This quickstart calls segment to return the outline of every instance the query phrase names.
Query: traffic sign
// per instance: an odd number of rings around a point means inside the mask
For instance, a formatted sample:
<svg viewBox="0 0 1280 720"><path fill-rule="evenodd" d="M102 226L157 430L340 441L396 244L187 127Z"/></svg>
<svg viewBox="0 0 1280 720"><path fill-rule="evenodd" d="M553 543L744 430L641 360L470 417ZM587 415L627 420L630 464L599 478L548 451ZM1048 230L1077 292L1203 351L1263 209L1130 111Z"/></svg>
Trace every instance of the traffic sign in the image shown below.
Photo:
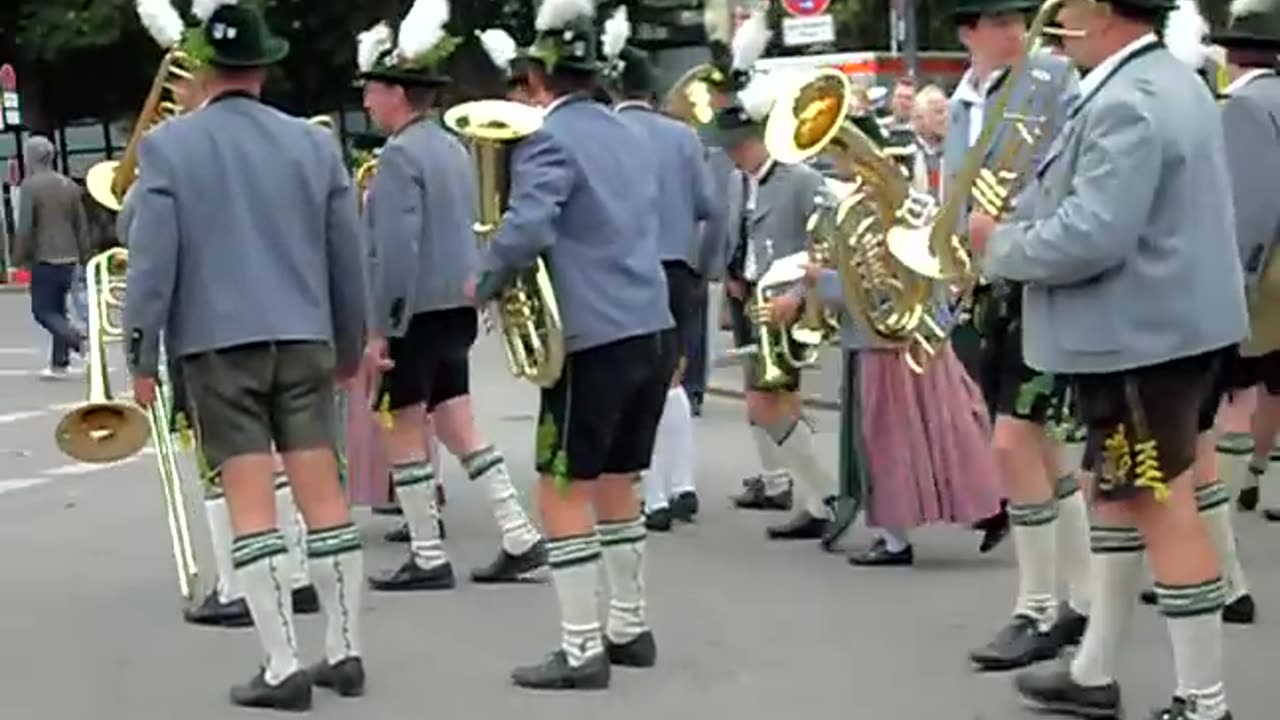
<svg viewBox="0 0 1280 720"><path fill-rule="evenodd" d="M0 90L7 91L17 91L17 78L15 68L10 64L7 63L0 67Z"/></svg>
<svg viewBox="0 0 1280 720"><path fill-rule="evenodd" d="M800 17L811 17L821 15L827 12L830 5L830 0L783 0L783 5L787 12L793 16Z"/></svg>

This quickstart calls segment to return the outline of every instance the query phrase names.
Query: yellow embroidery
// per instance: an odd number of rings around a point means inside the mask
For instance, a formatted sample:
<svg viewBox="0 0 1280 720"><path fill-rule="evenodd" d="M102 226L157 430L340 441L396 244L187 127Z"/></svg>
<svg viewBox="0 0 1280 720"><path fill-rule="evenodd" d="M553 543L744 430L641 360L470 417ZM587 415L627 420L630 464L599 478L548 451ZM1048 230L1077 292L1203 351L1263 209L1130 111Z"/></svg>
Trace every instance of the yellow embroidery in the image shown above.
<svg viewBox="0 0 1280 720"><path fill-rule="evenodd" d="M1151 489L1157 502L1166 502L1171 494L1168 486L1163 482L1164 474L1160 467L1157 444L1154 438L1135 443L1134 452L1137 461L1134 470L1134 485Z"/></svg>
<svg viewBox="0 0 1280 720"><path fill-rule="evenodd" d="M385 430L392 430L394 426L394 418L389 405L390 399L388 394L383 394L379 403L377 413L379 422Z"/></svg>

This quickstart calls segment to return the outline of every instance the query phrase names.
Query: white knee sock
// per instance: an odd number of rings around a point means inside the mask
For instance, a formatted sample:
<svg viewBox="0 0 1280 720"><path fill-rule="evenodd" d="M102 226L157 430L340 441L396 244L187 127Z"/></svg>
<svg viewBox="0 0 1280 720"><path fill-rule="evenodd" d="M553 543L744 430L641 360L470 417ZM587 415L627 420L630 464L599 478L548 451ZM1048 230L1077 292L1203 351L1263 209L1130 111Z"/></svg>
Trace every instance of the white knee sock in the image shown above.
<svg viewBox="0 0 1280 720"><path fill-rule="evenodd" d="M479 481L484 484L494 517L501 533L503 550L517 557L525 553L540 540L541 536L520 504L518 494L511 481L508 470L502 455L494 446L488 446L461 460L472 481Z"/></svg>
<svg viewBox="0 0 1280 720"><path fill-rule="evenodd" d="M277 525L285 539L288 550L285 570L291 582L291 588L295 589L305 587L310 584L307 561L305 524L297 509L287 477L282 474L275 477L275 495L277 518Z"/></svg>
<svg viewBox="0 0 1280 720"><path fill-rule="evenodd" d="M903 551L911 546L908 532L904 529L897 529L879 528L877 531L881 538L884 542L886 550L891 553L898 553Z"/></svg>
<svg viewBox="0 0 1280 720"><path fill-rule="evenodd" d="M204 503L210 534L211 547L217 574L217 591L220 602L229 603L243 596L236 586L232 554L233 532L225 497L219 493L207 495Z"/></svg>
<svg viewBox="0 0 1280 720"><path fill-rule="evenodd" d="M764 428L754 424L750 426L761 464L761 477L765 485L766 494L773 496L783 493L789 488L789 470L782 464L777 445Z"/></svg>
<svg viewBox="0 0 1280 720"><path fill-rule="evenodd" d="M560 608L562 635L562 648L570 665L578 666L591 657L604 651L600 623L597 613L597 601L601 547L598 537L593 534L588 536L580 536L548 540L547 544L549 565Z"/></svg>
<svg viewBox="0 0 1280 720"><path fill-rule="evenodd" d="M1190 586L1169 586L1157 583L1155 587L1159 608L1166 618L1173 648L1178 687L1176 695L1187 701L1192 720L1219 720L1228 712L1223 677L1223 652L1221 611L1223 606L1225 587L1220 577L1210 581Z"/></svg>
<svg viewBox="0 0 1280 720"><path fill-rule="evenodd" d="M1229 603L1249 592L1247 583L1237 550L1231 516L1231 492L1222 482L1216 482L1196 489L1196 497L1198 509L1206 525L1218 555L1223 575L1226 581L1226 598Z"/></svg>
<svg viewBox="0 0 1280 720"><path fill-rule="evenodd" d="M1089 581L1091 558L1089 534L1089 515L1085 498L1074 476L1068 475L1058 481L1058 514L1056 544L1057 571L1059 580L1066 585L1070 605L1077 613L1089 614Z"/></svg>
<svg viewBox="0 0 1280 720"><path fill-rule="evenodd" d="M692 411L688 396L683 386L668 390L663 418L665 423L667 415L673 416L671 433L672 437L669 441L669 446L672 450L672 462L667 476L669 494L673 496L695 491L696 479L696 449Z"/></svg>
<svg viewBox="0 0 1280 720"><path fill-rule="evenodd" d="M410 533L410 552L416 563L425 570L447 563L449 559L440 539L438 522L439 510L437 504L433 470L431 465L423 461L397 465L392 468L392 481Z"/></svg>
<svg viewBox="0 0 1280 720"><path fill-rule="evenodd" d="M1091 609L1089 623L1077 654L1070 665L1074 681L1086 686L1108 685L1114 681L1119 648L1130 622L1143 574L1142 564L1144 547L1141 536L1136 529L1096 526L1091 529L1091 542L1093 554L1091 580Z"/></svg>
<svg viewBox="0 0 1280 720"><path fill-rule="evenodd" d="M679 460L676 448L676 435L677 423L672 404L672 396L669 390L656 433L652 460L649 468L643 475L646 513L668 508L672 490L672 477L676 470Z"/></svg>
<svg viewBox="0 0 1280 720"><path fill-rule="evenodd" d="M642 517L627 521L604 523L599 523L597 529L610 590L610 598L606 634L611 641L618 644L629 642L648 630L645 614L644 566L646 530Z"/></svg>
<svg viewBox="0 0 1280 720"><path fill-rule="evenodd" d="M1011 524L1018 570L1019 587L1014 614L1035 619L1042 630L1046 630L1056 618L1056 591L1057 577L1055 568L1058 528L1058 505L1055 498L1044 503L1027 505L1010 503L1007 510Z"/></svg>
<svg viewBox="0 0 1280 720"><path fill-rule="evenodd" d="M326 616L325 657L331 665L348 658L360 656L360 620L364 577L361 544L358 528L352 523L341 526L310 532L307 538L308 557L320 602Z"/></svg>
<svg viewBox="0 0 1280 720"><path fill-rule="evenodd" d="M288 577L284 570L287 552L286 542L278 529L240 537L234 541L232 550L237 582L244 592L254 623L256 632L265 654L264 676L267 684L276 685L298 670L296 633L293 622L292 595Z"/></svg>
<svg viewBox="0 0 1280 720"><path fill-rule="evenodd" d="M831 514L825 501L827 497L835 495L835 477L820 466L813 444L813 434L807 422L797 418L785 433L781 428L769 428L771 436L779 438L777 454L803 491L803 500L807 513L818 518L828 518Z"/></svg>

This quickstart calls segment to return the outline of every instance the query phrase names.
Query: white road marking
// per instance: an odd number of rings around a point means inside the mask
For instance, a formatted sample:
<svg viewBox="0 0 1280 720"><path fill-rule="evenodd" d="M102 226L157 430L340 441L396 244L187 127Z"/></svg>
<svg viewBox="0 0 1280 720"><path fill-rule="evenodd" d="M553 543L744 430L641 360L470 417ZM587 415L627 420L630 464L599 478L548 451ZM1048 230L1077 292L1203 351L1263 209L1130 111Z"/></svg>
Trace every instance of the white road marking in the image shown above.
<svg viewBox="0 0 1280 720"><path fill-rule="evenodd" d="M59 477L83 475L125 465L134 461L138 457L135 456L118 461L109 463L73 463L57 467L44 471L43 475Z"/></svg>
<svg viewBox="0 0 1280 720"><path fill-rule="evenodd" d="M0 425L17 422L43 416L49 412L48 410L37 410L33 411L18 411L0 414Z"/></svg>
<svg viewBox="0 0 1280 720"><path fill-rule="evenodd" d="M51 482L48 478L26 478L24 479L0 480L0 495L8 492L41 485Z"/></svg>
<svg viewBox="0 0 1280 720"><path fill-rule="evenodd" d="M27 347L23 348L15 347L0 347L0 355L36 355L44 352L40 349Z"/></svg>

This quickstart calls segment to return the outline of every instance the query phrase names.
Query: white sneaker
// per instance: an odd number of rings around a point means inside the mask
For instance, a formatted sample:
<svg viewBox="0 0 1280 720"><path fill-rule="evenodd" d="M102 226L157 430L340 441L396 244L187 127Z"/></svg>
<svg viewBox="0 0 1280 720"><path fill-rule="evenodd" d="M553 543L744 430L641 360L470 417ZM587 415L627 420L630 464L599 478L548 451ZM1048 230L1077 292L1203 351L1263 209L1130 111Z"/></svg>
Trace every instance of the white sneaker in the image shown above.
<svg viewBox="0 0 1280 720"><path fill-rule="evenodd" d="M70 373L69 369L65 367L61 368L56 368L50 367L41 371L39 375L40 379L45 380L59 380L66 379Z"/></svg>

